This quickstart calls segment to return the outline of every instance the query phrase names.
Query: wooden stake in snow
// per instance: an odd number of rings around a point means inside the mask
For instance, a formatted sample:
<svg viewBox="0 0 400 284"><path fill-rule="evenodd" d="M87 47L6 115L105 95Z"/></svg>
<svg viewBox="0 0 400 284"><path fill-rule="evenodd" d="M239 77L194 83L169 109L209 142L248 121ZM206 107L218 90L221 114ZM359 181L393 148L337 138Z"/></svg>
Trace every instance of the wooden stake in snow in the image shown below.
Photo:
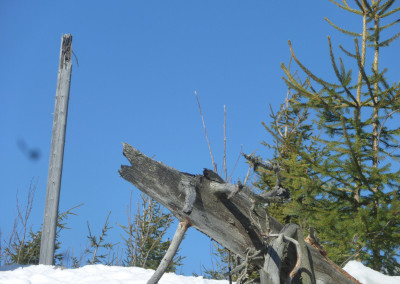
<svg viewBox="0 0 400 284"><path fill-rule="evenodd" d="M184 237L185 233L190 226L190 224L188 220L184 220L184 221L179 222L178 227L173 238L171 243L166 253L160 263L157 269L150 279L148 280L147 284L157 284L160 279L163 275L167 269L169 264L170 264L178 249L180 244Z"/></svg>
<svg viewBox="0 0 400 284"><path fill-rule="evenodd" d="M48 173L47 188L41 240L40 255L39 264L54 265L54 255L58 213L63 161L67 117L72 65L71 57L72 49L72 35L68 34L62 36L58 76L52 134L49 167Z"/></svg>

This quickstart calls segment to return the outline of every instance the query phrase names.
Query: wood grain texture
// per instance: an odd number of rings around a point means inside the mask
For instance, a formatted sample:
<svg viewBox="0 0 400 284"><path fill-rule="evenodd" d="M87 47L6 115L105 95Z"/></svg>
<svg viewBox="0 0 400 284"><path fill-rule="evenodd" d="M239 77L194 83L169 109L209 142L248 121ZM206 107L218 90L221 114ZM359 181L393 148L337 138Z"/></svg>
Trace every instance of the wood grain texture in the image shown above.
<svg viewBox="0 0 400 284"><path fill-rule="evenodd" d="M72 68L71 56L72 48L72 35L67 34L62 36L60 54L60 61L59 65L57 85L55 105L52 132L50 155L48 174L46 197L42 233L41 242L39 264L54 265L54 260L55 242L57 226L58 210L61 184L64 150L68 109L69 96Z"/></svg>
<svg viewBox="0 0 400 284"><path fill-rule="evenodd" d="M268 218L270 234L278 234L285 227L272 217L268 216L266 211L261 207L253 205L257 198L252 192L245 190L238 191L235 185L213 181L202 175L194 175L178 171L146 156L128 144L123 143L123 154L130 161L130 166L122 165L119 171L121 177L133 184L137 188L168 208L180 221L187 221L192 226L205 234L244 259L249 248L255 251L265 249L265 238ZM318 250L306 243L303 238L301 242L304 247L303 253L310 258L307 269L313 271L317 283L340 283L344 284L351 283L357 283L355 279L350 279L343 270L331 264L328 259L320 254ZM184 210L188 183L193 185L196 195L189 211ZM281 262L292 263L297 259L296 250L288 250L288 256ZM258 263L261 269L264 265L264 261ZM285 271L286 275L279 275L286 277L290 271Z"/></svg>

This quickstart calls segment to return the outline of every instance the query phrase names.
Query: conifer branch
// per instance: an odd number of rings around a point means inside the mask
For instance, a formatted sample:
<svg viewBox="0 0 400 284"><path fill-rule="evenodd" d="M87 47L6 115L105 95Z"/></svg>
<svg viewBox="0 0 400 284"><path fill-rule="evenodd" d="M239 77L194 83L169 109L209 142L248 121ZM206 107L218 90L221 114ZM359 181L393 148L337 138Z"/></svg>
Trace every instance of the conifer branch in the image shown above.
<svg viewBox="0 0 400 284"><path fill-rule="evenodd" d="M389 89L386 90L380 93L381 100L379 101L377 105L377 109L387 109L387 108L393 100L391 99L390 98L388 102L386 99L389 95L390 94L391 96L391 90Z"/></svg>
<svg viewBox="0 0 400 284"><path fill-rule="evenodd" d="M382 47L387 46L392 42L397 39L400 35L400 32L398 33L392 37L387 40L384 41L379 44L379 47ZM397 21L400 22L400 20Z"/></svg>
<svg viewBox="0 0 400 284"><path fill-rule="evenodd" d="M288 86L309 98L310 100L314 100L321 101L320 94L325 90L328 88L325 85L321 93L317 92L312 88L311 84L308 79L309 86L310 84L311 89L314 93L311 92L304 88L302 84L301 86L297 81L287 69L283 63L282 62L281 67L285 73L288 78L289 79L283 78L285 77L282 78ZM315 106L311 106L314 107L315 109Z"/></svg>
<svg viewBox="0 0 400 284"><path fill-rule="evenodd" d="M375 106L374 92L373 91L369 80L365 72L361 57L359 51L358 39L354 39L356 48L357 63L362 76L367 85L371 99L372 99L374 106Z"/></svg>
<svg viewBox="0 0 400 284"><path fill-rule="evenodd" d="M354 0L354 1L363 13L365 13L366 12L364 7L363 6L358 0ZM365 0L361 0L363 1Z"/></svg>
<svg viewBox="0 0 400 284"><path fill-rule="evenodd" d="M337 26L326 17L324 19L333 27L343 33L351 36L358 37L362 36L362 34L354 32L349 31L341 28Z"/></svg>
<svg viewBox="0 0 400 284"><path fill-rule="evenodd" d="M373 239L368 242L373 243L377 237L381 235L384 231L388 225L394 221L396 216L399 215L400 212L398 210L394 215L382 228L374 237ZM342 267L348 262L356 256L357 256L359 252L367 246L367 243L359 249L342 263L340 266Z"/></svg>
<svg viewBox="0 0 400 284"><path fill-rule="evenodd" d="M397 87L396 86L390 87L386 80L383 76L387 71L387 69L384 69L383 72L380 73L380 82L386 89L385 93L391 95L391 99L384 104L385 107L389 105L392 105L398 98L400 94L400 84L397 85ZM393 91L394 92L396 88L398 88L398 90L394 95ZM385 95L382 100L385 100L387 95Z"/></svg>
<svg viewBox="0 0 400 284"><path fill-rule="evenodd" d="M382 10L377 14L383 18L383 16L382 15L394 4L395 0L387 0L389 1L385 2L382 6L378 7L378 10Z"/></svg>
<svg viewBox="0 0 400 284"><path fill-rule="evenodd" d="M341 114L335 110L336 109L330 107L324 99L317 93L316 94L312 94L311 99L316 100L321 102L323 108L332 112L338 117L342 117L342 114ZM342 107L341 105L340 107Z"/></svg>
<svg viewBox="0 0 400 284"><path fill-rule="evenodd" d="M306 80L307 85L310 87L310 88L312 92L317 93L315 89L313 87L308 77Z"/></svg>
<svg viewBox="0 0 400 284"><path fill-rule="evenodd" d="M384 0L374 0L376 1L372 1L372 6L370 6L374 9L380 10L379 9L379 4ZM391 1L393 0L388 0Z"/></svg>
<svg viewBox="0 0 400 284"><path fill-rule="evenodd" d="M372 190L370 186L368 181L364 175L362 171L361 166L358 161L357 157L353 149L352 144L349 138L345 124L345 121L343 115L341 118L341 121L343 129L344 136L346 140L347 145L350 151L352 160L353 160L353 163L356 167L358 174L360 178L365 184L365 186L367 186L369 190Z"/></svg>
<svg viewBox="0 0 400 284"><path fill-rule="evenodd" d="M358 106L358 102L351 92L349 90L344 83L344 79L343 74L340 74L336 64L332 48L330 37L328 37L329 47L331 61L336 75L346 93L354 102L354 104L349 101L345 100L343 97L336 93L335 93L337 98L348 104L350 106ZM342 65L343 67L343 63L341 61Z"/></svg>
<svg viewBox="0 0 400 284"><path fill-rule="evenodd" d="M400 7L397 8L385 14L381 15L380 14L380 18L384 18L393 14L399 11L400 11Z"/></svg>
<svg viewBox="0 0 400 284"><path fill-rule="evenodd" d="M306 153L301 153L303 154L300 154L303 159L305 159L306 162L312 166L315 167L319 166L319 164L308 157L309 156L304 154ZM346 186L350 188L353 187L345 179L334 176L331 177L331 178L337 181L342 183ZM288 144L287 146L291 152L296 152L296 150L292 145ZM320 140L322 139L315 138L317 142L318 141L323 142L324 144L328 144L324 142L326 141ZM346 199L348 199L349 201L353 201L347 197L347 194L345 198ZM340 197L344 197L341 195L342 196L337 195L335 196ZM330 191L329 192L334 195L336 195ZM324 189L324 186L321 186L322 189ZM269 133L273 134L275 136L272 132ZM329 191L327 189L326 192L327 192Z"/></svg>
<svg viewBox="0 0 400 284"><path fill-rule="evenodd" d="M370 13L370 17L373 18L375 17L375 12L376 8L374 9L371 7L367 0L360 0L362 1L362 5L361 7L362 11L367 12L366 9ZM358 3L360 2L358 0L354 0ZM366 7L367 9L364 8Z"/></svg>
<svg viewBox="0 0 400 284"><path fill-rule="evenodd" d="M348 51L341 45L339 45L339 48L347 55L352 58L356 58L356 55L353 54Z"/></svg>
<svg viewBox="0 0 400 284"><path fill-rule="evenodd" d="M60 213L61 214L57 217L60 219L62 219L68 215L72 215L77 216L77 214L71 211L79 207L84 205L84 203L80 203L82 204L79 204L71 208L64 212Z"/></svg>
<svg viewBox="0 0 400 284"><path fill-rule="evenodd" d="M386 115L384 119L380 125L377 138L378 143L378 147L379 147L380 139L382 132L383 129L386 122L391 116L399 111L400 111L400 108L397 109Z"/></svg>
<svg viewBox="0 0 400 284"><path fill-rule="evenodd" d="M314 91L316 90L312 90L314 93L310 92L302 86L297 83L297 82L283 64L282 63L281 67L285 73L287 75L288 79L283 77L282 79L283 79L288 86L290 88L297 91L301 94L309 98L310 98L314 97L316 92Z"/></svg>
<svg viewBox="0 0 400 284"><path fill-rule="evenodd" d="M107 231L113 227L109 227L109 219L111 212L112 211L110 211L107 217L101 233L99 236L98 242L96 236L92 234L90 229L89 222L87 222L87 225L89 233L88 239L90 240L90 246L94 249L93 254L92 260L87 263L93 264L100 263L102 258L103 259L104 259L106 255L98 255L98 252L99 248L111 248L116 244L107 243L103 244L104 239L107 235ZM88 252L90 252L89 249Z"/></svg>
<svg viewBox="0 0 400 284"><path fill-rule="evenodd" d="M369 189L369 185L365 177L362 172L361 167L358 162L357 156L356 155L352 147L352 143L349 138L345 124L345 117L337 113L337 114L340 118L340 119L342 126L343 134L346 140L347 147L348 147L354 164L356 167L360 177L365 183L368 187ZM342 179L338 179L334 176L332 175L331 177L343 183L344 183L344 180ZM323 142L322 140L318 139L318 141ZM331 191L330 194L333 194ZM336 151L338 150L336 147ZM347 200L347 196L346 194L346 198ZM324 104L326 103L324 102L323 102Z"/></svg>
<svg viewBox="0 0 400 284"><path fill-rule="evenodd" d="M377 77L376 78L375 80L383 85L385 89L385 91L381 92L380 96L380 100L377 105L378 110L379 109L383 108L385 109L389 106L393 104L398 98L399 92L397 92L397 94L392 93L395 89L395 87L390 87L386 81L386 80L383 75L387 72L387 71L386 67L382 72L378 74L373 74ZM389 95L390 95L390 97L388 101L387 98Z"/></svg>
<svg viewBox="0 0 400 284"><path fill-rule="evenodd" d="M348 6L347 2L344 1L346 6L344 6L337 2L333 0L328 0L333 3L339 7L350 12L360 15L363 15L361 14L363 13L358 10L353 9Z"/></svg>
<svg viewBox="0 0 400 284"><path fill-rule="evenodd" d="M295 61L304 72L315 81L324 86L328 86L331 87L336 88L340 87L338 85L329 83L317 77L302 64L296 57L291 44L291 43L290 39L288 42L291 53L292 56Z"/></svg>
<svg viewBox="0 0 400 284"><path fill-rule="evenodd" d="M400 19L397 20L391 23L384 26L382 26L378 29L381 31L382 31L390 27L394 26L394 25L399 23L400 21Z"/></svg>

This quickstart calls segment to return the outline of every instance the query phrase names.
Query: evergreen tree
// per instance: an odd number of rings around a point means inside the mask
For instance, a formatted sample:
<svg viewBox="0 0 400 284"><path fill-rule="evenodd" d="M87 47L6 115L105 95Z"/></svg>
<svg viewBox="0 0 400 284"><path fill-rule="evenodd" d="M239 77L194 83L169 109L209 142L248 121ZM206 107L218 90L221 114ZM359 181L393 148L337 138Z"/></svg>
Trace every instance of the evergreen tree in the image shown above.
<svg viewBox="0 0 400 284"><path fill-rule="evenodd" d="M104 260L107 265L110 265L110 261L106 260L107 254L101 254L100 251L101 249L105 249L109 251L109 255L113 248L116 244L113 244L109 242L105 242L105 237L107 236L107 232L112 228L109 224L109 218L111 214L111 210L107 216L107 217L101 233L98 237L92 233L88 221L87 223L89 235L87 236L90 242L90 247L86 249L85 253L89 253L92 254L91 259L88 259L87 262L89 264L98 264L103 262ZM76 260L75 258L75 262L76 264Z"/></svg>
<svg viewBox="0 0 400 284"><path fill-rule="evenodd" d="M15 263L24 265L35 264L39 264L41 237L42 231L40 230L35 232L30 229L29 234L26 238L25 236L21 237L17 232L14 236L12 241L9 246L5 248L5 254L7 255L7 259L10 259L4 264L10 264ZM56 239L54 260L56 265L60 265L63 259L64 255L58 252L61 246L61 242L59 240L60 233L63 229L67 229L65 220L67 219L69 215L77 215L71 211L83 204L81 204L70 209L65 212L59 213L57 222L57 226Z"/></svg>
<svg viewBox="0 0 400 284"><path fill-rule="evenodd" d="M24 265L33 264L39 264L40 247L41 235L40 231L36 232L36 233L31 230L29 232L28 238L26 242L22 242L22 241L18 239L13 242L10 247L6 249L6 253L10 255L11 259L11 263L16 263Z"/></svg>
<svg viewBox="0 0 400 284"><path fill-rule="evenodd" d="M233 267L237 266L239 261L238 258L232 257L228 250L216 242L211 240L211 245L213 245L212 249L211 258L211 268L207 268L203 266L204 271L203 275L206 279L225 280L229 280L229 263ZM232 280L237 282L237 275L233 275ZM193 275L197 277L199 275L195 274ZM229 261L229 257L231 258Z"/></svg>
<svg viewBox="0 0 400 284"><path fill-rule="evenodd" d="M132 195L131 198L131 203L128 209L128 226L119 225L124 231L126 236L123 238L125 242L125 249L126 257L124 263L125 266L134 266L152 269L157 269L171 242L170 240L164 240L165 235L174 218L171 213L164 213L161 205L143 193L141 196L141 201L138 205L136 214L132 216ZM182 265L182 261L183 257L176 254L169 266L167 272L175 272L178 266Z"/></svg>
<svg viewBox="0 0 400 284"><path fill-rule="evenodd" d="M393 8L395 0L354 0L354 7L350 7L346 1L341 4L333 0L329 0L335 5L352 14L360 17L363 29L359 32L345 30L326 19L335 29L354 38L354 48L349 50L339 46L346 58L337 60L329 36L328 38L330 58L337 81L333 83L314 74L297 58L290 43L290 48L294 61L307 78L303 82L287 66L281 64L286 76L284 80L292 93L278 113L272 115L273 121L270 126L265 125L268 132L273 135L275 144L269 146L276 150L274 159L283 169L283 185L291 190L293 202L278 208L276 204L270 209L272 215L277 215L282 221L299 223L303 229L313 226L316 230L331 259L341 264L355 257L374 269L392 275L400 273L398 261L400 244L400 202L398 198L400 191L398 161L398 138L400 131L398 123L394 123L400 107L400 82L389 84L387 77L387 70L379 66L381 50L399 37L400 32L387 39L382 39L382 33L400 21L392 19L400 7ZM265 170L259 169L259 188L272 187L274 182ZM355 65L356 73L345 67L345 63ZM368 51L372 51L370 57Z"/></svg>

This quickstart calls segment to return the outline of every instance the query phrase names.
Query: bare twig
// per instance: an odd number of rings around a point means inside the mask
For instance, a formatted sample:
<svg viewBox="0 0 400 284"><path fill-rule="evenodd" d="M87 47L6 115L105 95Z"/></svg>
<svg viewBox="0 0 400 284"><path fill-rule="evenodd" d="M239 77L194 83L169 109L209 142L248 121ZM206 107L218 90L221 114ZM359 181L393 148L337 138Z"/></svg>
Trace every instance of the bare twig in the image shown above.
<svg viewBox="0 0 400 284"><path fill-rule="evenodd" d="M34 195L36 190L36 184L38 183L33 184L33 180L32 179L29 187L27 200L26 205L23 213L21 210L20 203L19 205L18 190L16 199L17 203L17 208L18 218L20 223L23 227L22 237L20 240L16 262L19 263L21 258L22 250L25 244L26 235L28 230L28 222L33 206ZM18 234L18 232L16 235L18 239L20 238Z"/></svg>
<svg viewBox="0 0 400 284"><path fill-rule="evenodd" d="M227 170L226 155L226 114L226 107L224 104L224 145L223 164L224 172L225 176L224 177L226 182L228 182ZM227 262L228 267L229 277L228 275L229 283L232 284L232 277L231 273L230 273L232 269L231 262L231 252L227 249L226 249L228 252L228 264Z"/></svg>
<svg viewBox="0 0 400 284"><path fill-rule="evenodd" d="M227 142L226 135L226 107L224 104L224 126L223 124L224 130L224 147L223 160L224 176L226 183L228 178L227 174L227 170L226 155L226 140Z"/></svg>
<svg viewBox="0 0 400 284"><path fill-rule="evenodd" d="M251 170L252 166L250 164L246 175L246 176L244 180L243 185L247 185L246 184L250 175Z"/></svg>
<svg viewBox="0 0 400 284"><path fill-rule="evenodd" d="M236 161L232 169L231 173L229 177L226 181L226 182L230 182L231 179L234 172L242 154L243 145L241 145L241 147L240 152Z"/></svg>
<svg viewBox="0 0 400 284"><path fill-rule="evenodd" d="M198 103L199 110L202 120L203 126L205 133L206 138L208 145L213 166L215 172L217 173L217 167L213 156L211 147L209 139L206 128L204 117L202 113L202 110L200 102L198 96L197 91L194 92Z"/></svg>
<svg viewBox="0 0 400 284"><path fill-rule="evenodd" d="M11 264L11 247L16 237L18 226L18 222L16 217L14 220L13 228L11 232L7 242L5 242L5 247L3 251L2 252L2 258L3 264Z"/></svg>
<svg viewBox="0 0 400 284"><path fill-rule="evenodd" d="M249 167L245 178L243 184L245 186L247 182L251 172L251 169L254 168L251 164L252 163L249 163ZM257 150L255 150L251 155L251 156L255 155L255 154ZM244 155L244 153L241 154Z"/></svg>

